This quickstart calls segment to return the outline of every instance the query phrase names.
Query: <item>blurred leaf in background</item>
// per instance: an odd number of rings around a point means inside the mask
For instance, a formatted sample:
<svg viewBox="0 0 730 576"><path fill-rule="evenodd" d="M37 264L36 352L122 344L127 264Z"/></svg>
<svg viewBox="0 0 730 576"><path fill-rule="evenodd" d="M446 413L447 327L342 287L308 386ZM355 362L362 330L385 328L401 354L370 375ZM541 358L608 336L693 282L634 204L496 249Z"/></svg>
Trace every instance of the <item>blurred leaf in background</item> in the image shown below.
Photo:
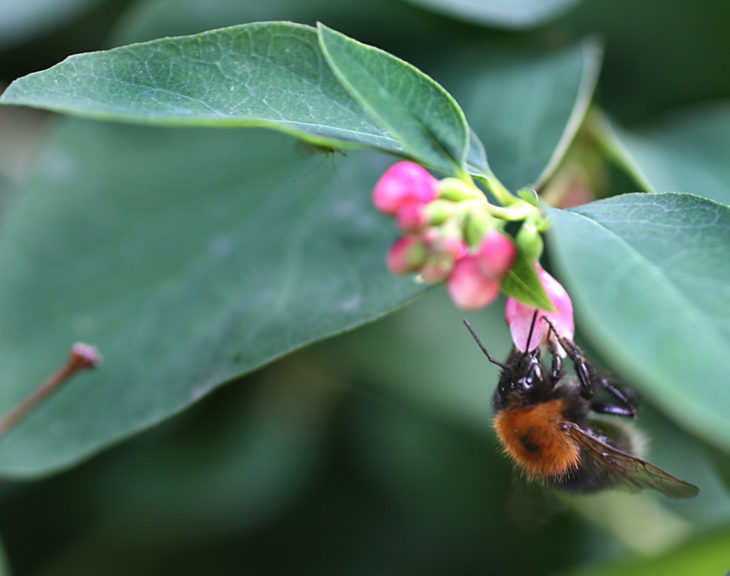
<svg viewBox="0 0 730 576"><path fill-rule="evenodd" d="M667 114L638 128L629 130L618 127L607 127L608 136L607 147L635 178L638 184L647 191L662 192L676 192L689 191L728 205L730 201L730 170L728 166L730 143L730 101L718 101Z"/></svg>
<svg viewBox="0 0 730 576"><path fill-rule="evenodd" d="M727 569L730 564L730 533L726 530L698 536L685 545L657 558L645 559L637 559L620 563L607 567L592 566L586 569L567 572L565 576L611 576L615 575L628 576L638 575L647 576L694 574L727 574Z"/></svg>
<svg viewBox="0 0 730 576"><path fill-rule="evenodd" d="M63 26L96 4L100 4L105 0L34 0L23 2L18 2L11 0L3 0L0 4L0 49L17 43L26 42L38 36Z"/></svg>

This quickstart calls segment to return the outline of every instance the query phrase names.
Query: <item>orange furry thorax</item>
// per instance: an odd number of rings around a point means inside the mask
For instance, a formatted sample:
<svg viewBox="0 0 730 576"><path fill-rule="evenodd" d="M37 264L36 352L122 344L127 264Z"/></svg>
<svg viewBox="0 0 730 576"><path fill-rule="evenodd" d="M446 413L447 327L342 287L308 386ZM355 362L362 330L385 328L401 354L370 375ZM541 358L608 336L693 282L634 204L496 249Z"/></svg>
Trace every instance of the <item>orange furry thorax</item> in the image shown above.
<svg viewBox="0 0 730 576"><path fill-rule="evenodd" d="M555 478L564 476L578 467L580 460L580 449L569 435L562 429L562 424L565 420L563 416L566 407L564 399L559 398L550 401L527 405L512 406L501 411L494 417L494 427L507 455L530 477Z"/></svg>

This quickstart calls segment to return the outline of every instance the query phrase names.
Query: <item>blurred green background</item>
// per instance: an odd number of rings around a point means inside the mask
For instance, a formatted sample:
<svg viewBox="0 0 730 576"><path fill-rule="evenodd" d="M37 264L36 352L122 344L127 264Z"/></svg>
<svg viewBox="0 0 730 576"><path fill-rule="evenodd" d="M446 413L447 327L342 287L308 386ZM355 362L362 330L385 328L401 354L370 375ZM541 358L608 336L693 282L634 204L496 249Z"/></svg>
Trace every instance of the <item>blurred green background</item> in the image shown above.
<svg viewBox="0 0 730 576"><path fill-rule="evenodd" d="M730 568L729 460L680 431L648 405L643 405L639 423L649 438L652 461L701 487L701 496L690 502L672 502L653 494L629 495L614 493L567 500L547 522L526 533L508 519L515 489L490 427L490 400L498 374L479 352L441 289L435 289L411 306L387 318L340 337L311 346L222 389L178 417L67 472L35 483L0 483L0 533L13 574L569 574L722 574ZM57 62L71 53L249 21L283 19L313 24L317 20L406 59L428 72L465 47L487 50L520 43L536 51L594 34L604 42L605 56L598 97L601 106L626 126L638 126L673 109L729 97L730 50L726 49L730 5L714 1L646 0L586 1L527 31L464 23L396 0L150 1L126 2L68 0L34 14L20 14L22 1L0 0L0 85ZM26 110L1 109L0 118L0 211L18 193L54 117ZM494 356L506 357L509 342L500 304L468 316ZM311 157L312 170L333 171L348 158L336 155L331 158ZM614 171L610 186L615 193L633 189L629 179Z"/></svg>

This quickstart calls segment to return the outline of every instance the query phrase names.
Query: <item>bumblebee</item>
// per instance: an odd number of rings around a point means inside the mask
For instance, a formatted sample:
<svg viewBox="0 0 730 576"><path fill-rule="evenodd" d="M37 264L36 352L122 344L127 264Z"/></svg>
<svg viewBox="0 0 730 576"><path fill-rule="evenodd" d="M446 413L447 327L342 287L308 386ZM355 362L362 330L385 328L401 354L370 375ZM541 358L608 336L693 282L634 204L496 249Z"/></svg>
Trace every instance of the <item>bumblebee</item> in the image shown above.
<svg viewBox="0 0 730 576"><path fill-rule="evenodd" d="M565 491L576 493L588 493L610 488L620 488L635 492L649 487L673 498L690 498L699 494L697 487L674 477L636 455L640 449L633 430L628 426L595 416L604 414L633 419L637 412L635 397L631 388L619 387L611 378L599 374L578 345L559 334L547 317L540 318L549 325L547 347L550 357L549 366L543 364L539 345L532 350L529 345L537 317L537 311L533 317L526 352L513 347L504 364L492 358L468 322L464 321L472 336L489 361L502 369L493 400L495 411L494 428L506 454L526 477ZM575 378L566 374L558 347L562 347L574 368Z"/></svg>

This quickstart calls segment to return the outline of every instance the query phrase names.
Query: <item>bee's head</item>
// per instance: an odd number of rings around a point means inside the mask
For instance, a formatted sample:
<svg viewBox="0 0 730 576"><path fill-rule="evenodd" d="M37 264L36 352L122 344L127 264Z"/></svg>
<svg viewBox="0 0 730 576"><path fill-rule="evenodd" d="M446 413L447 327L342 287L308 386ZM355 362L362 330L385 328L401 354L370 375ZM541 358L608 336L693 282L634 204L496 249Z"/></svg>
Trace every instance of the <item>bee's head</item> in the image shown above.
<svg viewBox="0 0 730 576"><path fill-rule="evenodd" d="M490 362L501 368L501 374L493 402L496 410L498 411L515 404L520 405L529 404L544 399L545 392L553 388L545 380L543 368L540 359L540 350L539 346L530 351L529 347L537 318L537 310L533 316L527 340L528 351L521 351L515 345L505 363L496 360L491 356L467 320L464 320L465 325L480 348Z"/></svg>
<svg viewBox="0 0 730 576"><path fill-rule="evenodd" d="M494 398L494 405L498 411L515 404L522 405L538 401L545 389L545 383L544 370L540 361L540 348L527 352L523 352L514 347L503 366Z"/></svg>

